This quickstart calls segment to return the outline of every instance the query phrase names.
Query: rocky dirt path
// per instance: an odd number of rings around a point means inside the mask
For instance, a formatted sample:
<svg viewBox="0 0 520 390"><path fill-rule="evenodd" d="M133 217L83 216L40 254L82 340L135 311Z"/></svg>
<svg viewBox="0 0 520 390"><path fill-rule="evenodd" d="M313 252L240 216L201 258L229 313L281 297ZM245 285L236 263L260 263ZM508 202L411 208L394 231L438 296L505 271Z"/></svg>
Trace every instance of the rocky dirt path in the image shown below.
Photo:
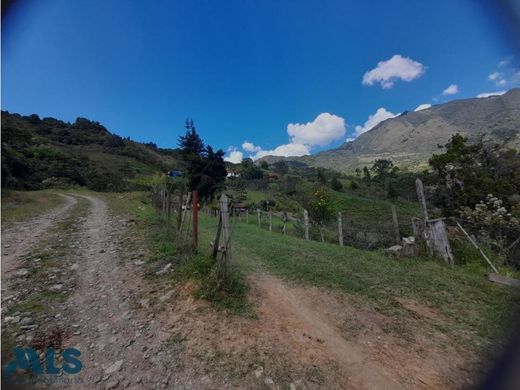
<svg viewBox="0 0 520 390"><path fill-rule="evenodd" d="M170 378L166 365L169 358L167 349L164 348L163 335L152 314L148 315L142 310L137 310L142 281L136 276L136 272L122 262L121 255L124 251L120 239L125 229L125 222L119 218L110 216L104 201L94 196L84 196L90 203L90 211L80 233L79 245L74 256L78 276L75 292L66 304L65 313L70 319L74 331L68 344L73 345L82 352L83 371L79 374L83 383L74 387L83 389L104 388L108 389L119 388L142 389L167 388Z"/></svg>
<svg viewBox="0 0 520 390"><path fill-rule="evenodd" d="M19 266L17 259L38 243L45 233L50 227L66 217L71 207L75 205L77 201L73 196L59 194L64 200L63 204L47 213L25 221L17 222L5 229L2 229L2 268L1 272L3 277L13 272Z"/></svg>

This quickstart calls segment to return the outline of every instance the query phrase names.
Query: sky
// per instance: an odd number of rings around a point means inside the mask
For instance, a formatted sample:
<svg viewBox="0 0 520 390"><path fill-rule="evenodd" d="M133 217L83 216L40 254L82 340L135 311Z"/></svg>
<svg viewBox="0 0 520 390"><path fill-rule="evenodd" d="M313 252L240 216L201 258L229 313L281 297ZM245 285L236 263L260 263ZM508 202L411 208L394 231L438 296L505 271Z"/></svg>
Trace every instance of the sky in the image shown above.
<svg viewBox="0 0 520 390"><path fill-rule="evenodd" d="M2 109L27 115L32 113L73 122L77 116L101 122L111 132L142 142L153 142L162 147L175 147L186 118L193 118L200 134L206 143L226 151L228 160L236 162L245 157L259 158L265 155L303 155L338 146L372 128L380 121L402 113L453 100L499 93L520 85L519 30L514 29L515 2L474 0L398 1L330 1L176 0L172 1L82 0L26 0L14 4L2 20Z"/></svg>

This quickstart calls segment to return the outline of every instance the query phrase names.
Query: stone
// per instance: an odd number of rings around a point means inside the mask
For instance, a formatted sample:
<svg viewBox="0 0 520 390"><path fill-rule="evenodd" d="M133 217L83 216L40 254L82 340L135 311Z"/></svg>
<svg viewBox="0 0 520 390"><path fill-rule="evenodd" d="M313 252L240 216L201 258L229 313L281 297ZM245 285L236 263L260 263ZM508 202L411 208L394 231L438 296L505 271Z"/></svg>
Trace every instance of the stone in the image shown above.
<svg viewBox="0 0 520 390"><path fill-rule="evenodd" d="M25 317L20 321L20 325L24 326L26 325L30 325L34 324L34 319L30 317Z"/></svg>
<svg viewBox="0 0 520 390"><path fill-rule="evenodd" d="M16 276L25 276L29 274L29 270L22 268L23 269L19 269L16 273L15 272Z"/></svg>
<svg viewBox="0 0 520 390"><path fill-rule="evenodd" d="M168 263L168 264L161 269L161 270L156 272L156 275L160 275L165 273L172 267L172 263Z"/></svg>
<svg viewBox="0 0 520 390"><path fill-rule="evenodd" d="M119 360L115 362L107 368L105 370L105 374L111 374L115 372L120 370L122 366L123 362L123 360Z"/></svg>
<svg viewBox="0 0 520 390"><path fill-rule="evenodd" d="M108 381L106 385L106 389L112 389L117 388L119 384L119 380L117 379L111 379L113 380Z"/></svg>
<svg viewBox="0 0 520 390"><path fill-rule="evenodd" d="M49 288L50 291L61 291L63 288L63 284L59 283L54 285Z"/></svg>
<svg viewBox="0 0 520 390"><path fill-rule="evenodd" d="M414 257L418 256L418 248L416 243L415 242L415 237L411 236L412 237L404 237L402 240L402 245L401 256L406 257Z"/></svg>
<svg viewBox="0 0 520 390"><path fill-rule="evenodd" d="M386 249L385 252L389 255L395 257L400 257L401 253L402 247L401 245L395 245Z"/></svg>

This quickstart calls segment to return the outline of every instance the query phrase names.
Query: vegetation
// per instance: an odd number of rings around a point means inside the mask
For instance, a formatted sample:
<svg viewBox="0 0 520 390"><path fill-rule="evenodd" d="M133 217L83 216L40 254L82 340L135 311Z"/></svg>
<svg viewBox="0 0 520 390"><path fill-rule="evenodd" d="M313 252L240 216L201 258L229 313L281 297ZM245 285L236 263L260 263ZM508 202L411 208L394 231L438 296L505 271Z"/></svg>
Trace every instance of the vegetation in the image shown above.
<svg viewBox="0 0 520 390"><path fill-rule="evenodd" d="M157 149L154 143L143 144L123 138L111 133L99 123L79 117L74 123L68 123L52 118L40 119L37 115L23 116L2 111L2 188L17 189L41 189L51 187L68 187L72 185L85 186L96 191L118 191L141 188L131 181L136 176L163 173L178 166L178 150Z"/></svg>
<svg viewBox="0 0 520 390"><path fill-rule="evenodd" d="M203 141L197 133L193 120L187 120L185 125L186 131L185 135L179 138L178 144L180 148L180 154L183 159L183 164L185 168L188 186L191 191L197 190L201 198L206 199L212 199L216 193L222 191L227 173L223 158L225 153L221 150L214 151L210 145L205 146Z"/></svg>

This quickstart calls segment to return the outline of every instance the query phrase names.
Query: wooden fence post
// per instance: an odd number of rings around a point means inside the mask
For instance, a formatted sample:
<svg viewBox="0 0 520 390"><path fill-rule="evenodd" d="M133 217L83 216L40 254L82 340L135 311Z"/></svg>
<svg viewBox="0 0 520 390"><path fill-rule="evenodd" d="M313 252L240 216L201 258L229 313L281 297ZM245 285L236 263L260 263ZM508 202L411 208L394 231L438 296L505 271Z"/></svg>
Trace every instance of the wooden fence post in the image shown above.
<svg viewBox="0 0 520 390"><path fill-rule="evenodd" d="M286 233L286 227L287 217L287 213L285 212L283 212L283 224L282 231L285 236Z"/></svg>
<svg viewBox="0 0 520 390"><path fill-rule="evenodd" d="M421 208L423 216L423 217L425 224L428 220L428 214L426 202L424 193L423 184L420 178L416 178L416 189L417 195Z"/></svg>
<svg viewBox="0 0 520 390"><path fill-rule="evenodd" d="M224 276L227 276L229 272L231 258L230 235L230 229L228 207L228 201L227 197L224 193L220 199L220 206L222 225L222 231L223 247L222 252L223 268Z"/></svg>
<svg viewBox="0 0 520 390"><path fill-rule="evenodd" d="M391 207L393 223L396 241L396 245L397 243L399 245L401 241L400 236L399 225L398 221L396 208L394 204L392 204Z"/></svg>
<svg viewBox="0 0 520 390"><path fill-rule="evenodd" d="M269 211L269 231L272 232L272 213L273 212Z"/></svg>
<svg viewBox="0 0 520 390"><path fill-rule="evenodd" d="M197 248L198 244L198 192L195 190L192 195L192 206L193 224L192 229L193 227L193 245L195 249Z"/></svg>
<svg viewBox="0 0 520 390"><path fill-rule="evenodd" d="M304 230L305 240L309 240L309 221L308 212L305 208L304 211Z"/></svg>
<svg viewBox="0 0 520 390"><path fill-rule="evenodd" d="M343 238L343 234L342 217L342 213L340 212L338 212L338 233L339 245L342 246L344 245Z"/></svg>
<svg viewBox="0 0 520 390"><path fill-rule="evenodd" d="M261 227L261 213L260 209L257 209L257 218L258 226Z"/></svg>
<svg viewBox="0 0 520 390"><path fill-rule="evenodd" d="M246 211L246 223L249 224L249 213L247 208Z"/></svg>

